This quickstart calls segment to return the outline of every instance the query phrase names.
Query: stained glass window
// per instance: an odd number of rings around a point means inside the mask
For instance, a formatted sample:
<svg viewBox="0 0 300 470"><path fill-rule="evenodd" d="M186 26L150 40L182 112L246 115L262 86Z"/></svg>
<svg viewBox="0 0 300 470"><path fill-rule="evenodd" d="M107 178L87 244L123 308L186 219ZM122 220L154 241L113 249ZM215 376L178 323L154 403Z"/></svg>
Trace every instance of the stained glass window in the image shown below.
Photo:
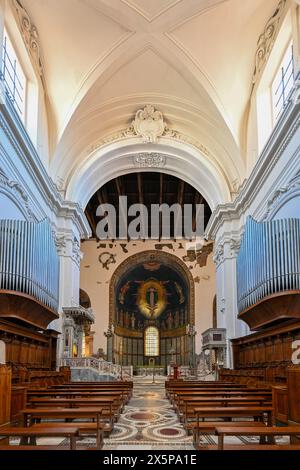
<svg viewBox="0 0 300 470"><path fill-rule="evenodd" d="M154 356L159 356L159 332L157 328L152 326L151 326L147 328L146 329L144 335L144 355L147 356L156 357Z"/></svg>

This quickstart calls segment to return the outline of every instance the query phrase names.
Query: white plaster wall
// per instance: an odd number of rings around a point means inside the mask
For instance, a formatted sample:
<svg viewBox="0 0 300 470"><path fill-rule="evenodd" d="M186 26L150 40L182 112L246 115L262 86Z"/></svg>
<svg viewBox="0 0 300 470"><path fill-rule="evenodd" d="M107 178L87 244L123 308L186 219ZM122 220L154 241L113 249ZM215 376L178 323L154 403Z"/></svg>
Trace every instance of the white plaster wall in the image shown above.
<svg viewBox="0 0 300 470"><path fill-rule="evenodd" d="M119 242L113 243L111 248L107 241L107 249L97 249L98 243L93 240L82 243L81 250L83 253L83 258L81 264L81 276L80 287L89 294L95 317L95 324L93 328L95 332L94 341L94 353L99 348L103 348L106 352L106 339L103 332L108 329L109 315L109 286L110 280L114 272L121 263L130 256L143 251L155 249L155 244L172 243L175 248L174 251L168 248L163 250L182 259L186 254L186 249L178 249L179 243L177 242L164 241L159 242L149 240L144 242L140 241L126 243L126 248L129 252L125 254ZM186 262L188 268L192 267L191 272L194 279L201 282L195 282L195 325L197 333L196 338L196 353L201 352L201 333L212 326L213 305L213 301L215 294L215 268L211 253L208 257L206 266L201 268L194 262ZM116 263L108 266L108 270L103 268L99 260L99 254L106 251L116 255Z"/></svg>
<svg viewBox="0 0 300 470"><path fill-rule="evenodd" d="M281 207L280 208L274 216L273 218L275 219L288 218L300 218L300 197L299 195L295 197L294 197L288 201Z"/></svg>
<svg viewBox="0 0 300 470"><path fill-rule="evenodd" d="M10 198L0 190L0 219L22 220L26 220L23 213L13 200Z"/></svg>

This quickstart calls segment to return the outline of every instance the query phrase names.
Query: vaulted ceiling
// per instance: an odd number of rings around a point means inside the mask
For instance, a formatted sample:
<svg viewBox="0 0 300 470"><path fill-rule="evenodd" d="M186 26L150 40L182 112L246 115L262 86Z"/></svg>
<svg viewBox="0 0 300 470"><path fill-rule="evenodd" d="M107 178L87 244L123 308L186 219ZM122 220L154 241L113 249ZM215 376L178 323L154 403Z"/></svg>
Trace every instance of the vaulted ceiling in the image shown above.
<svg viewBox="0 0 300 470"><path fill-rule="evenodd" d="M42 50L49 104L52 150L51 172L54 178L59 176L67 180L87 155L90 146L104 137L128 126L137 110L150 102L162 111L169 126L200 142L217 158L225 173L229 171L229 165L235 168L241 182L244 178L246 165L244 150L246 124L257 41L267 21L276 9L279 0L21 0L39 31Z"/></svg>

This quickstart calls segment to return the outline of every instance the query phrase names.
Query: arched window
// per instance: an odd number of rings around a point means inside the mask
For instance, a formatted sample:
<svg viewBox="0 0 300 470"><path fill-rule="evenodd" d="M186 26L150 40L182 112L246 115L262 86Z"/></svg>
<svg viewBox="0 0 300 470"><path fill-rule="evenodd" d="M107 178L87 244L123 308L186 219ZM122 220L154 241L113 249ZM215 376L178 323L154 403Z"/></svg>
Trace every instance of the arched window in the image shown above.
<svg viewBox="0 0 300 470"><path fill-rule="evenodd" d="M159 332L157 328L152 326L145 328L144 337L144 355L150 357L154 357L159 356Z"/></svg>
<svg viewBox="0 0 300 470"><path fill-rule="evenodd" d="M27 82L25 74L14 47L6 30L4 28L3 41L3 52L1 72L1 77L5 83L6 92L23 122L25 125L26 101L26 88Z"/></svg>

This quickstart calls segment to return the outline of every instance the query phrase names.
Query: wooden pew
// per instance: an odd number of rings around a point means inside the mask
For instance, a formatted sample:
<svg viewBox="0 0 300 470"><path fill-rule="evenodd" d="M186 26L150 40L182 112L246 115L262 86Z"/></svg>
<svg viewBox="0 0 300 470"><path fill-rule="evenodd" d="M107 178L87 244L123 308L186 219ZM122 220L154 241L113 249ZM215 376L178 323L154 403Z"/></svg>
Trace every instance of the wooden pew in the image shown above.
<svg viewBox="0 0 300 470"><path fill-rule="evenodd" d="M263 421L265 415L267 415L267 422L270 427L273 420L272 416L273 412L273 408L268 406L256 407L245 406L239 407L233 407L195 407L194 411L197 418L197 423L199 423L200 419L213 418L211 419L228 418L230 419L235 418L250 418L257 419Z"/></svg>
<svg viewBox="0 0 300 470"><path fill-rule="evenodd" d="M20 451L50 451L48 450L63 451L70 450L72 449L67 449L63 446L51 445L44 446L46 445L38 445L34 446L30 445L2 445L4 446L0 446L0 451L13 451L11 452ZM81 451L85 451L100 450L96 447L81 447L77 448L76 446L76 451L81 450Z"/></svg>
<svg viewBox="0 0 300 470"><path fill-rule="evenodd" d="M188 427L189 419L196 420L195 411L195 407L213 407L211 406L220 407L255 407L270 406L270 403L268 403L263 399L258 400L250 396L248 397L236 397L218 398L214 397L210 399L208 398L197 398L195 397L192 399L189 398L183 399L183 407L179 409L179 419L185 423L186 430Z"/></svg>
<svg viewBox="0 0 300 470"><path fill-rule="evenodd" d="M115 397L79 398L40 398L31 398L28 406L30 406L33 408L39 407L46 408L50 407L59 408L59 407L66 408L78 408L86 406L88 407L95 406L99 407L101 409L102 415L101 413L102 418L108 418L110 424L113 428L115 422L119 417L122 408L122 404L120 402L120 397L115 398Z"/></svg>
<svg viewBox="0 0 300 470"><path fill-rule="evenodd" d="M21 437L21 443L24 444L26 440L30 439L30 443L36 445L36 437L62 437L70 439L70 450L76 450L76 438L78 435L79 431L78 427L74 426L71 428L58 425L56 427L50 428L46 426L42 426L38 428L28 427L2 427L0 431L2 437Z"/></svg>
<svg viewBox="0 0 300 470"><path fill-rule="evenodd" d="M45 419L54 419L63 421L67 419L89 419L95 421L91 423L80 422L72 423L61 423L57 422L53 423L44 423L41 425L50 428L58 426L64 426L67 428L77 427L80 434L84 434L86 431L91 433L95 432L98 446L100 448L103 442L103 432L109 432L113 429L111 427L101 423L102 410L97 407L85 407L83 408L26 408L22 410L23 422L23 426L32 428L36 422Z"/></svg>
<svg viewBox="0 0 300 470"><path fill-rule="evenodd" d="M57 391L55 390L38 390L37 392L29 391L27 394L28 403L32 402L32 398L44 398L49 397L64 398L85 398L92 397L90 398L105 397L109 397L120 398L122 408L128 403L129 399L129 395L127 390L118 390L120 391L110 390L105 391L101 390L92 391L84 390L78 390L74 391L62 390Z"/></svg>
<svg viewBox="0 0 300 470"><path fill-rule="evenodd" d="M103 434L107 431L104 425L97 426L97 423L91 422L86 422L79 421L71 423L64 423L50 422L36 423L31 426L33 428L37 428L46 426L48 428L54 428L61 424L67 428L78 427L78 433L79 437L88 436L92 436L96 438L97 448L100 449L103 447Z"/></svg>
<svg viewBox="0 0 300 470"><path fill-rule="evenodd" d="M225 445L223 450L226 451L300 451L300 445L288 445L264 444L266 445L258 444L242 444L240 445ZM199 445L197 448L198 451L207 451L211 450L213 451L217 450L217 445Z"/></svg>
<svg viewBox="0 0 300 470"><path fill-rule="evenodd" d="M225 436L258 436L271 439L273 445L275 442L275 436L289 436L291 439L291 436L300 436L300 426L287 426L281 427L271 426L262 428L244 427L238 426L234 427L226 426L217 426L215 431L218 438L218 450L224 450L224 440Z"/></svg>
<svg viewBox="0 0 300 470"><path fill-rule="evenodd" d="M225 427L227 426L234 427L248 426L249 427L266 427L265 423L258 421L238 421L234 422L232 421L228 422L212 421L207 421L205 422L193 423L193 443L195 448L197 449L200 441L201 435L216 435L216 427L221 425Z"/></svg>
<svg viewBox="0 0 300 470"><path fill-rule="evenodd" d="M235 391L239 393L244 392L251 392L255 393L257 392L267 394L271 396L272 393L271 390L265 389L250 389L252 388L242 386L237 388L232 387L210 387L212 386L206 387L192 387L186 386L181 388L174 387L168 391L168 398L172 401L175 395L180 394L196 392L201 392L222 393L231 392Z"/></svg>

